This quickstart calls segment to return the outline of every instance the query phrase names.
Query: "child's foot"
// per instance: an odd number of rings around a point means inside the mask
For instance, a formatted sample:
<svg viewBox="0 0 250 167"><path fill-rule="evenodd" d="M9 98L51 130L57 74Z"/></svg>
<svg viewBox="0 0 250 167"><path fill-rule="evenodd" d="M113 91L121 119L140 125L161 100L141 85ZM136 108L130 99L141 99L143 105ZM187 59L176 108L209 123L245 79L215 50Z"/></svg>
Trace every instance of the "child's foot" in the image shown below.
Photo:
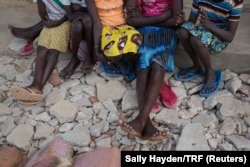
<svg viewBox="0 0 250 167"><path fill-rule="evenodd" d="M90 74L93 70L94 65L88 64L82 64L81 69L81 71L85 74Z"/></svg>
<svg viewBox="0 0 250 167"><path fill-rule="evenodd" d="M94 63L95 62L91 61L88 57L85 62L82 63L81 70L84 74L88 74L92 72L93 71Z"/></svg>
<svg viewBox="0 0 250 167"><path fill-rule="evenodd" d="M60 73L60 77L67 79L71 76L80 63L79 59L77 58L73 59L71 59L71 60L67 65Z"/></svg>
<svg viewBox="0 0 250 167"><path fill-rule="evenodd" d="M143 131L142 135L142 139L146 140L159 141L164 140L167 136L169 133L169 131L160 131L152 125L151 121L148 119L147 123Z"/></svg>
<svg viewBox="0 0 250 167"><path fill-rule="evenodd" d="M220 71L217 71L213 72L209 72L207 75L206 81L204 85L203 85L201 90L200 92L200 96L204 97L208 97L216 93L218 90L222 81L222 72Z"/></svg>
<svg viewBox="0 0 250 167"><path fill-rule="evenodd" d="M31 34L33 33L29 31L26 31L29 29L18 28L11 25L8 25L8 27L13 36L15 36L15 37L24 39L31 43L32 42L35 40L36 36L35 34Z"/></svg>
<svg viewBox="0 0 250 167"><path fill-rule="evenodd" d="M140 121L139 121L135 119L136 120L130 121L132 122L127 123L122 120L119 120L119 122L121 129L131 135L140 137L142 134L142 130L143 132L144 127Z"/></svg>
<svg viewBox="0 0 250 167"><path fill-rule="evenodd" d="M191 67L190 67L186 69L184 69L176 73L175 74L174 76L176 80L183 81L188 81L193 79L199 76L205 75L205 70L200 69L202 68L193 67L195 66Z"/></svg>
<svg viewBox="0 0 250 167"><path fill-rule="evenodd" d="M24 88L16 86L12 86L10 89L10 91L12 95L16 100L33 101L41 101L43 98L43 92L40 90L36 88L31 86Z"/></svg>

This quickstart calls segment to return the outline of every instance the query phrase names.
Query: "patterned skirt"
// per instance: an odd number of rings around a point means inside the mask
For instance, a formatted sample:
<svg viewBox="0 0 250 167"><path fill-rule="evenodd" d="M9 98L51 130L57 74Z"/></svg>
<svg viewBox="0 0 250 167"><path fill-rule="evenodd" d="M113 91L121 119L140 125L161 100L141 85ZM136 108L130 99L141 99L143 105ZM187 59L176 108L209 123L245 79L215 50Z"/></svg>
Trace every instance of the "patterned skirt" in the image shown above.
<svg viewBox="0 0 250 167"><path fill-rule="evenodd" d="M139 46L140 46L141 42L141 36L139 32L134 28L128 25L121 25L114 27L106 26L102 28L101 39L101 49L107 57L114 57L119 56L125 54L136 54Z"/></svg>
<svg viewBox="0 0 250 167"><path fill-rule="evenodd" d="M205 28L200 26L196 26L195 24L191 22L183 23L181 27L185 29L191 34L196 37L199 38L202 43L208 48L209 52L213 54L213 53L217 53L221 51L226 48L229 44L229 42L222 41L222 40L213 34Z"/></svg>
<svg viewBox="0 0 250 167"><path fill-rule="evenodd" d="M138 65L138 70L144 69L146 68L150 68L150 67L153 61L154 62L158 64L164 68L167 71L173 72L174 70L174 53L178 43L178 39L176 34L176 30L171 28L159 27L151 26L147 26L138 29L141 34L143 37L142 44L139 48L138 51L139 56Z"/></svg>
<svg viewBox="0 0 250 167"><path fill-rule="evenodd" d="M59 26L51 28L48 28L44 27L41 32L39 36L38 43L38 45L43 46L48 49L54 49L61 52L66 52L68 49L68 44L70 36L70 21L66 21Z"/></svg>

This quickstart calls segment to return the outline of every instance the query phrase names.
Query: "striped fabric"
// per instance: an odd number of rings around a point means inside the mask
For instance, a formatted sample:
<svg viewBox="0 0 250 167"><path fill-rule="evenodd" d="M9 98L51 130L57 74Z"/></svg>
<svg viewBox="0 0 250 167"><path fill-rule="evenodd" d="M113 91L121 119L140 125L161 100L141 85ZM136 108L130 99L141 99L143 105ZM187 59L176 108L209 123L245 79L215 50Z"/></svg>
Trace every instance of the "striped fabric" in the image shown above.
<svg viewBox="0 0 250 167"><path fill-rule="evenodd" d="M137 65L138 70L149 68L152 64L153 61L163 67L166 71L173 72L174 70L174 52L177 46L178 40L175 29L169 28L150 26L146 26L144 27L138 28L138 30L141 34L143 36L143 40L141 45L138 50L139 55L138 66Z"/></svg>
<svg viewBox="0 0 250 167"><path fill-rule="evenodd" d="M63 5L67 5L68 6L72 4L82 5L80 6L85 7L86 7L86 4L85 0L60 0L60 1Z"/></svg>
<svg viewBox="0 0 250 167"><path fill-rule="evenodd" d="M66 15L66 13L61 2L59 1L61 0L42 0L45 5L46 5L49 18L49 19L54 20L59 20Z"/></svg>
<svg viewBox="0 0 250 167"><path fill-rule="evenodd" d="M229 20L230 21L239 21L242 10L243 4L243 0L223 0L220 2L215 2L215 0L193 0L192 11L191 9L192 14L199 14L200 9L204 9L206 12L210 20L214 22L216 26L217 26L223 29L227 29Z"/></svg>

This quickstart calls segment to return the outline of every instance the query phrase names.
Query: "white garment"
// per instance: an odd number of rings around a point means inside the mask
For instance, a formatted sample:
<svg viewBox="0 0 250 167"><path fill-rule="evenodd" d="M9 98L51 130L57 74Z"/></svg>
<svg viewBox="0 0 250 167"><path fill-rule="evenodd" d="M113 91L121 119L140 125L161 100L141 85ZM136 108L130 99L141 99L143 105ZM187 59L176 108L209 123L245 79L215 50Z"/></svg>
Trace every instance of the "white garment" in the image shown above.
<svg viewBox="0 0 250 167"><path fill-rule="evenodd" d="M42 0L45 5L47 9L49 19L54 20L59 20L65 16L66 15L66 11L64 10L62 4L61 6L56 3L52 0Z"/></svg>
<svg viewBox="0 0 250 167"><path fill-rule="evenodd" d="M60 1L63 5L67 5L68 6L72 4L77 4L83 6L81 7L86 7L86 3L85 0L60 0Z"/></svg>

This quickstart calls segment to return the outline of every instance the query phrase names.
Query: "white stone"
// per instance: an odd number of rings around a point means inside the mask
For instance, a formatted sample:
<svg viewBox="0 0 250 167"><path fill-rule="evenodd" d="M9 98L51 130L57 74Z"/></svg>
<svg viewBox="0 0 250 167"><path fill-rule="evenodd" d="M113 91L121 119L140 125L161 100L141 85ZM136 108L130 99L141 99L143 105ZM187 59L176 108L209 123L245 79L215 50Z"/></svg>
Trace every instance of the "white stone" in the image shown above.
<svg viewBox="0 0 250 167"><path fill-rule="evenodd" d="M73 121L75 118L78 111L78 109L76 105L68 101L64 100L60 101L58 101L55 105L51 106L50 110L50 114L56 117L60 123L64 123Z"/></svg>
<svg viewBox="0 0 250 167"><path fill-rule="evenodd" d="M21 124L14 128L13 130L6 138L8 143L13 145L17 147L26 151L28 151L30 147L30 144L32 140L32 137L34 133L33 127L31 125L25 124Z"/></svg>

